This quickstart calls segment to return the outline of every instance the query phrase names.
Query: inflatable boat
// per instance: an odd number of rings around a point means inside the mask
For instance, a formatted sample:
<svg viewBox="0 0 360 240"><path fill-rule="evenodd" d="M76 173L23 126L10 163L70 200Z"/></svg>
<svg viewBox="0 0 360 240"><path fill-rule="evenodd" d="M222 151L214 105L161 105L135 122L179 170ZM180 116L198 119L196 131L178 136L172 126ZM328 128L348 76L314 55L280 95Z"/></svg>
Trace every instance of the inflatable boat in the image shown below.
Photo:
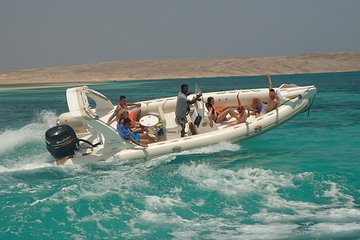
<svg viewBox="0 0 360 240"><path fill-rule="evenodd" d="M140 123L142 127L155 141L144 148L124 139L118 132L116 120L109 125L108 120L118 106L113 104L106 96L86 86L75 87L67 89L66 96L69 111L58 116L57 125L47 130L45 137L47 149L54 158L57 165L67 165L89 163L98 161L127 160L147 160L157 156L213 144L223 141L236 142L261 134L278 126L310 108L316 95L316 86L299 86L292 84L284 84L275 90L279 100L279 104L277 108L262 115L249 115L245 122L231 126L231 122L237 121L230 116L222 123L210 123L209 114L204 102L210 95L214 98L217 107L236 106L238 97L245 109L250 109L254 98L259 98L265 105L269 98L269 88L251 89L244 89L227 91L203 93L201 98L195 104L191 105L187 115L186 132L185 136L181 137L180 128L175 121L175 110L178 96L138 102L141 115ZM196 94L192 94L187 97L190 101Z"/></svg>

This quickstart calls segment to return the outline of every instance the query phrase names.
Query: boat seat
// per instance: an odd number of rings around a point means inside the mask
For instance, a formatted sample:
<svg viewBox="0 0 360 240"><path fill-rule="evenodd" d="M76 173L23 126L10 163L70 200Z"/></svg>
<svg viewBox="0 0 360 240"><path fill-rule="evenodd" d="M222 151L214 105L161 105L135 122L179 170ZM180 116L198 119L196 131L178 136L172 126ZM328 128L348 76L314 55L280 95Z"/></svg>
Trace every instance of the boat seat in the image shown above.
<svg viewBox="0 0 360 240"><path fill-rule="evenodd" d="M162 105L158 106L158 110L160 117L161 123L162 121L162 126L166 140L174 139L179 137L181 135L181 131L180 127L176 124L175 119L175 112L171 112L165 113L163 110Z"/></svg>
<svg viewBox="0 0 360 240"><path fill-rule="evenodd" d="M218 130L218 126L213 121L213 126L211 129L210 125L207 108L204 108L203 116L201 122L198 127L195 127L196 131L197 134L201 134L209 132ZM197 110L194 107L190 112L191 121L195 121L196 117L198 114Z"/></svg>

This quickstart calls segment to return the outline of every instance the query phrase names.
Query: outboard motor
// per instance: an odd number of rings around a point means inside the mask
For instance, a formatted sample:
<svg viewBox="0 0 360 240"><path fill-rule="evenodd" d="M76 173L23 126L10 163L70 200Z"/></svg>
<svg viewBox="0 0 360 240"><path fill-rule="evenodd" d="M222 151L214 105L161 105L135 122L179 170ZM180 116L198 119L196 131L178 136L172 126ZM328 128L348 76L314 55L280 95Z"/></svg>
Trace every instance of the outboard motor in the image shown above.
<svg viewBox="0 0 360 240"><path fill-rule="evenodd" d="M58 159L63 158L69 156L73 156L76 149L79 141L76 135L74 130L68 125L59 125L54 127L53 127L46 131L45 135L46 141L46 145L47 149L55 159Z"/></svg>

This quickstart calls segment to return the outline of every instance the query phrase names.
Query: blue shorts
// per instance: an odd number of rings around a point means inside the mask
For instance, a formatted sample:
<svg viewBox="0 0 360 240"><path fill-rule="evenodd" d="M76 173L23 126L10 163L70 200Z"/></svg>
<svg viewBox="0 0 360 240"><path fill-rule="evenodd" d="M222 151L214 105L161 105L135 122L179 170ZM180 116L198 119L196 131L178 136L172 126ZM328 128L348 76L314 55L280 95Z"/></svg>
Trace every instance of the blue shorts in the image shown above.
<svg viewBox="0 0 360 240"><path fill-rule="evenodd" d="M139 144L141 139L140 137L140 134L138 133L133 133L135 139Z"/></svg>

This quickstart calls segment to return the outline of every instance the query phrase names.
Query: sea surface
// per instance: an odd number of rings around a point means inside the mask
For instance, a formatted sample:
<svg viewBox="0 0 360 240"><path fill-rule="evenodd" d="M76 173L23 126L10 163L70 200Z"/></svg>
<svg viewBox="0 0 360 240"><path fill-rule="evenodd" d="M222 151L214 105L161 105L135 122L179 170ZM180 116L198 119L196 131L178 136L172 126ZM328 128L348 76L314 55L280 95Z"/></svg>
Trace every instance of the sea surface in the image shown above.
<svg viewBox="0 0 360 240"><path fill-rule="evenodd" d="M44 135L46 130L55 125L56 117L67 110L65 93L66 87L14 90L0 89L0 239L255 239L360 239L360 72L311 74L273 76L274 87L284 83L295 83L299 85L316 85L318 93L310 112L301 114L282 125L260 136L238 143L220 142L213 145L155 158L146 162L101 162L94 164L56 167L45 146ZM139 101L154 98L177 95L181 84L187 82L192 89L196 82L204 92L237 89L267 87L267 78L263 76L251 77L238 77L119 82L114 81L90 87L108 96L115 104L120 95L126 95L129 101Z"/></svg>

